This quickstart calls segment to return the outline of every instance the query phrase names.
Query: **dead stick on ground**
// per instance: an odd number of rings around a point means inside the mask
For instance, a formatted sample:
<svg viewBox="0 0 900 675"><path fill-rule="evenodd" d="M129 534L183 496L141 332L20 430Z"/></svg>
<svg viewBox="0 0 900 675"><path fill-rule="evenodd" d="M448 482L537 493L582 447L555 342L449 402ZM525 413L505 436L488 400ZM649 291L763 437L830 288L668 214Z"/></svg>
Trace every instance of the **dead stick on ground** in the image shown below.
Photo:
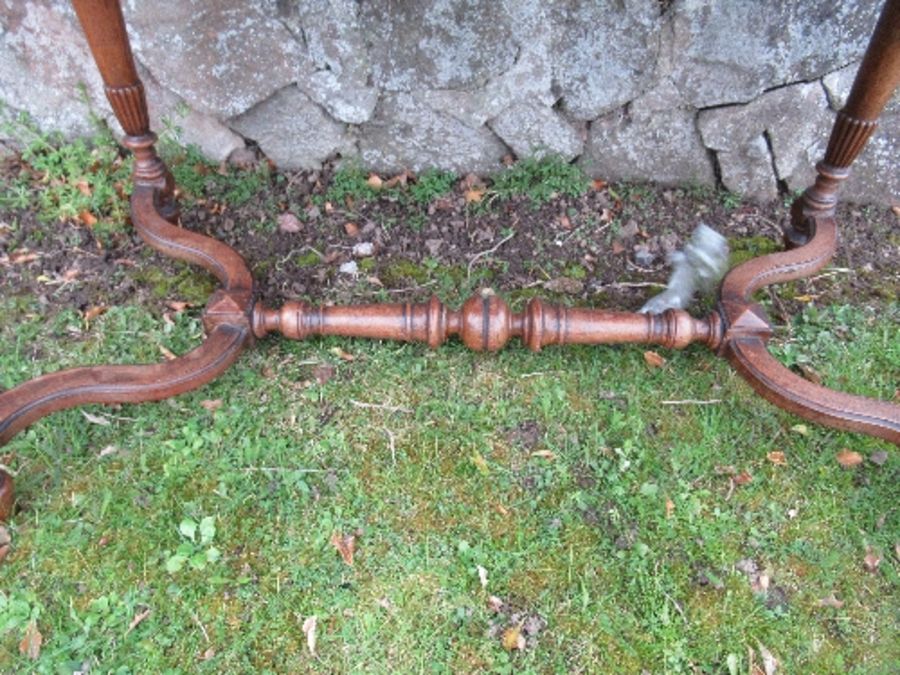
<svg viewBox="0 0 900 675"><path fill-rule="evenodd" d="M502 239L495 245L491 248L480 252L474 255L468 264L467 273L467 278L471 278L471 272L472 268L477 261L484 256L489 255L497 251L503 244L511 239L515 236L515 232L513 231Z"/></svg>
<svg viewBox="0 0 900 675"><path fill-rule="evenodd" d="M412 414L413 410L403 407L384 404L378 404L363 402L352 399L350 399L350 403L355 407L371 409L379 409L394 412L400 412L408 414Z"/></svg>
<svg viewBox="0 0 900 675"><path fill-rule="evenodd" d="M687 399L683 400L669 400L661 401L661 405L669 405L673 406L678 405L714 405L722 402L722 399L699 400L691 399Z"/></svg>

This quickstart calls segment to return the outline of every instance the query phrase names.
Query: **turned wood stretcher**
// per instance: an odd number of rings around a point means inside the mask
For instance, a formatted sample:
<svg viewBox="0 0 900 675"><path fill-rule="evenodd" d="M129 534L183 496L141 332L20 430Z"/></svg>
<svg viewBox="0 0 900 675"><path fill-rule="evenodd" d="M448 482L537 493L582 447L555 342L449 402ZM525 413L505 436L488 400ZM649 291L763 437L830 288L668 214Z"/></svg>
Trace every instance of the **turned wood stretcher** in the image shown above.
<svg viewBox="0 0 900 675"><path fill-rule="evenodd" d="M815 423L876 436L900 446L900 405L834 391L804 379L779 363L766 349L773 329L762 307L752 301L753 293L764 286L810 276L828 263L837 248L836 191L876 127L878 117L900 81L900 0L887 0L843 110L838 114L814 184L793 204L791 222L784 235L787 250L753 259L731 270L721 284L717 308L708 316L698 319L679 309L653 315L551 306L533 298L522 313L513 313L502 299L489 293L472 297L455 311L439 302L319 307L289 301L278 310L266 307L256 297L253 279L242 257L226 244L179 227L172 176L155 151L143 87L135 66L118 0L76 0L72 1L101 74L111 106L126 135L123 143L135 156L130 218L145 243L166 255L197 264L212 273L221 283L202 312L207 339L198 348L174 360L154 365L80 367L44 375L0 394L0 446L34 421L58 410L89 403L132 403L164 399L200 387L223 373L253 341L275 331L293 339L324 335L417 341L436 347L455 334L473 351L495 351L516 336L535 352L548 345L643 343L678 349L699 341L727 359L760 395L776 405ZM0 520L6 520L12 505L12 478L0 469Z"/></svg>

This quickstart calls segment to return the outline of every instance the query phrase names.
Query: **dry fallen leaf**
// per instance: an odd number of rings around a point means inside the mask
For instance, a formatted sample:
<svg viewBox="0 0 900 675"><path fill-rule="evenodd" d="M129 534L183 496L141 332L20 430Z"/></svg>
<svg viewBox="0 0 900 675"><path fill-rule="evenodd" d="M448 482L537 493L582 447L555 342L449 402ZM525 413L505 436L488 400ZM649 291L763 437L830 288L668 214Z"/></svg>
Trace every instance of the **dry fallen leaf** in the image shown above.
<svg viewBox="0 0 900 675"><path fill-rule="evenodd" d="M223 404L223 400L219 399L211 400L207 399L200 402L201 407L205 409L210 412L214 412L220 408Z"/></svg>
<svg viewBox="0 0 900 675"><path fill-rule="evenodd" d="M89 184L86 180L80 180L75 183L75 186L82 195L87 196L91 196L92 192L91 188Z"/></svg>
<svg viewBox="0 0 900 675"><path fill-rule="evenodd" d="M851 468L857 466L863 462L863 458L861 454L845 448L838 453L836 457L838 463L845 468Z"/></svg>
<svg viewBox="0 0 900 675"><path fill-rule="evenodd" d="M612 244L612 252L614 255L618 255L622 253L626 250L625 246L618 240L614 240Z"/></svg>
<svg viewBox="0 0 900 675"><path fill-rule="evenodd" d="M787 464L786 458L784 452L780 451L774 451L767 453L767 459L773 464L777 466L786 466Z"/></svg>
<svg viewBox="0 0 900 675"><path fill-rule="evenodd" d="M658 368L663 367L666 363L666 359L661 356L657 353L653 351L645 351L643 355L645 362L652 368Z"/></svg>
<svg viewBox="0 0 900 675"><path fill-rule="evenodd" d="M101 426L109 426L111 423L108 418L100 415L94 415L83 410L82 409L81 413L89 423L95 424Z"/></svg>
<svg viewBox="0 0 900 675"><path fill-rule="evenodd" d="M544 449L546 450L540 450L532 452L530 456L539 457L552 461L556 459L556 455L552 451Z"/></svg>
<svg viewBox="0 0 900 675"><path fill-rule="evenodd" d="M165 303L167 307L168 307L176 313L179 313L191 306L191 302L183 301L170 300Z"/></svg>
<svg viewBox="0 0 900 675"><path fill-rule="evenodd" d="M466 204L475 203L480 203L483 199L485 193L485 189L481 188L471 188L465 191L464 196Z"/></svg>
<svg viewBox="0 0 900 675"><path fill-rule="evenodd" d="M484 590L487 586L488 580L488 574L487 569L480 565L477 565L477 570L481 586Z"/></svg>
<svg viewBox="0 0 900 675"><path fill-rule="evenodd" d="M78 216L82 223L89 228L93 227L97 222L97 218L93 214L86 210L80 212Z"/></svg>
<svg viewBox="0 0 900 675"><path fill-rule="evenodd" d="M37 660L40 656L43 637L37 627L36 621L32 620L28 625L26 629L25 634L19 645L19 649L20 653L33 660Z"/></svg>
<svg viewBox="0 0 900 675"><path fill-rule="evenodd" d="M97 457L100 458L114 454L118 452L118 448L113 445L107 445L98 453Z"/></svg>
<svg viewBox="0 0 900 675"><path fill-rule="evenodd" d="M763 660L763 666L765 675L775 675L778 665L778 661L770 651L760 642L758 642L758 646L760 654Z"/></svg>
<svg viewBox="0 0 900 675"><path fill-rule="evenodd" d="M106 306L98 305L96 306L91 306L84 312L83 317L85 322L89 323L103 314L109 309Z"/></svg>
<svg viewBox="0 0 900 675"><path fill-rule="evenodd" d="M525 639L521 632L521 624L507 628L504 632L502 638L502 647L508 651L519 650L523 650L526 645Z"/></svg>
<svg viewBox="0 0 900 675"><path fill-rule="evenodd" d="M318 384L323 385L333 378L336 369L330 364L322 364L317 366L313 369L312 373Z"/></svg>
<svg viewBox="0 0 900 675"><path fill-rule="evenodd" d="M302 224L298 218L292 213L287 212L280 214L277 218L277 223L279 231L283 233L298 233L302 228Z"/></svg>
<svg viewBox="0 0 900 675"><path fill-rule="evenodd" d="M201 657L203 661L208 661L214 657L216 653L215 649L212 647L208 647L203 653Z"/></svg>
<svg viewBox="0 0 900 675"><path fill-rule="evenodd" d="M360 230L357 224L349 221L344 224L344 229L347 235L354 238L359 236Z"/></svg>
<svg viewBox="0 0 900 675"><path fill-rule="evenodd" d="M559 215L558 220L560 227L565 230L571 230L573 226L570 219L567 214L564 213Z"/></svg>
<svg viewBox="0 0 900 675"><path fill-rule="evenodd" d="M675 505L673 501L669 498L667 498L665 504L665 508L666 518L669 519L674 515Z"/></svg>
<svg viewBox="0 0 900 675"><path fill-rule="evenodd" d="M594 179L591 184L591 188L596 191L604 190L607 186L607 182L601 179Z"/></svg>
<svg viewBox="0 0 900 675"><path fill-rule="evenodd" d="M867 547L867 552L864 558L864 566L866 570L871 573L876 573L882 560L880 555L876 553L873 549Z"/></svg>
<svg viewBox="0 0 900 675"><path fill-rule="evenodd" d="M316 656L316 646L317 636L316 632L317 626L317 615L312 615L304 620L302 627L302 631L306 636L308 649L311 655L314 657Z"/></svg>
<svg viewBox="0 0 900 675"><path fill-rule="evenodd" d="M820 599L818 604L822 607L829 607L839 609L844 606L844 602L836 598L835 594L833 593L825 598Z"/></svg>
<svg viewBox="0 0 900 675"><path fill-rule="evenodd" d="M165 359L169 361L177 359L177 355L170 350L166 347L162 345L158 345L158 349Z"/></svg>
<svg viewBox="0 0 900 675"><path fill-rule="evenodd" d="M347 565L352 566L355 549L356 536L352 534L346 535L336 531L332 536L330 542L338 552L343 560Z"/></svg>
<svg viewBox="0 0 900 675"><path fill-rule="evenodd" d="M12 264L26 264L39 259L40 255L23 248L9 255L8 261Z"/></svg>
<svg viewBox="0 0 900 675"><path fill-rule="evenodd" d="M350 362L355 361L355 356L345 351L339 347L335 347L331 349L332 354L344 361Z"/></svg>
<svg viewBox="0 0 900 675"><path fill-rule="evenodd" d="M497 596L491 595L488 599L487 604L488 608L494 612L499 613L503 610L504 604L503 600Z"/></svg>
<svg viewBox="0 0 900 675"><path fill-rule="evenodd" d="M143 611L136 614L130 623L125 633L126 637L142 622L150 615L152 609L148 608Z"/></svg>
<svg viewBox="0 0 900 675"><path fill-rule="evenodd" d="M744 485L750 483L752 480L752 475L747 471L743 471L738 474L732 479L736 485Z"/></svg>
<svg viewBox="0 0 900 675"><path fill-rule="evenodd" d="M822 377L814 368L806 364L800 363L796 365L804 378L815 384L822 384Z"/></svg>

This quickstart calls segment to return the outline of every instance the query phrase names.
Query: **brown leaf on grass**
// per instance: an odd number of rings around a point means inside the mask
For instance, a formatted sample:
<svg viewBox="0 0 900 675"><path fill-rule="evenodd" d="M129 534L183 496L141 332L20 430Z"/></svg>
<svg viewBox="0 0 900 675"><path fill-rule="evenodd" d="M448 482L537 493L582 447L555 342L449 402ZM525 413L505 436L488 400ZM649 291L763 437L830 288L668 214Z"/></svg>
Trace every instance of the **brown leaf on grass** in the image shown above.
<svg viewBox="0 0 900 675"><path fill-rule="evenodd" d="M669 519L674 515L675 505L673 501L669 498L667 498L665 504L665 508L666 518Z"/></svg>
<svg viewBox="0 0 900 675"><path fill-rule="evenodd" d="M103 314L108 310L108 307L100 305L92 306L85 310L83 316L85 322L89 323Z"/></svg>
<svg viewBox="0 0 900 675"><path fill-rule="evenodd" d="M89 184L86 180L80 180L75 183L76 188L83 196L91 196L92 190Z"/></svg>
<svg viewBox="0 0 900 675"><path fill-rule="evenodd" d="M773 464L777 466L786 466L787 464L785 455L783 451L773 451L768 453L767 454L767 459Z"/></svg>
<svg viewBox="0 0 900 675"><path fill-rule="evenodd" d="M837 462L843 467L847 469L857 466L863 462L863 456L859 453L845 448L836 455Z"/></svg>
<svg viewBox="0 0 900 675"><path fill-rule="evenodd" d="M335 371L334 365L328 364L322 364L317 366L313 370L313 375L319 385L323 385L333 378Z"/></svg>
<svg viewBox="0 0 900 675"><path fill-rule="evenodd" d="M355 361L355 356L345 351L339 347L335 347L331 349L331 353L339 358L344 361L349 362Z"/></svg>
<svg viewBox="0 0 900 675"><path fill-rule="evenodd" d="M393 188L399 185L405 187L409 180L415 180L415 175L408 171L403 171L384 182L383 187L387 189Z"/></svg>
<svg viewBox="0 0 900 675"><path fill-rule="evenodd" d="M893 214L899 218L900 218L900 206L892 206L892 210Z"/></svg>
<svg viewBox="0 0 900 675"><path fill-rule="evenodd" d="M354 557L356 537L354 534L344 535L341 532L335 531L332 536L330 542L340 555L343 560L348 566L352 566Z"/></svg>
<svg viewBox="0 0 900 675"><path fill-rule="evenodd" d="M40 256L40 254L33 252L26 248L24 248L11 253L8 259L11 264L26 264L38 260Z"/></svg>
<svg viewBox="0 0 900 675"><path fill-rule="evenodd" d="M149 616L152 610L148 608L138 613L134 616L127 629L124 635L126 637L142 622Z"/></svg>
<svg viewBox="0 0 900 675"><path fill-rule="evenodd" d="M763 661L763 668L765 675L775 675L779 664L778 660L774 656L762 643L758 641L758 648Z"/></svg>
<svg viewBox="0 0 900 675"><path fill-rule="evenodd" d="M174 360L178 358L176 354L163 345L157 345L160 352L166 360L170 361Z"/></svg>
<svg viewBox="0 0 900 675"><path fill-rule="evenodd" d="M384 182L376 173L371 173L367 179L366 184L374 190L378 190L382 189Z"/></svg>
<svg viewBox="0 0 900 675"><path fill-rule="evenodd" d="M201 656L202 661L208 661L216 655L216 650L212 647L208 647Z"/></svg>
<svg viewBox="0 0 900 675"><path fill-rule="evenodd" d="M804 378L813 383L821 385L822 383L822 377L814 368L806 364L800 363L796 365L797 367Z"/></svg>
<svg viewBox="0 0 900 675"><path fill-rule="evenodd" d="M737 472L736 468L732 465L714 465L714 472L718 475L734 476Z"/></svg>
<svg viewBox="0 0 900 675"><path fill-rule="evenodd" d="M644 361L652 368L662 368L666 363L666 359L654 351L648 351L643 352Z"/></svg>
<svg viewBox="0 0 900 675"><path fill-rule="evenodd" d="M618 240L614 240L612 243L612 252L615 256L621 254L626 251L625 246Z"/></svg>
<svg viewBox="0 0 900 675"><path fill-rule="evenodd" d="M549 450L545 449L532 452L531 456L535 457L539 457L552 461L556 459L556 454Z"/></svg>
<svg viewBox="0 0 900 675"><path fill-rule="evenodd" d="M201 407L205 409L210 412L214 412L218 410L223 404L223 399L218 399L212 400L208 399L200 402Z"/></svg>
<svg viewBox="0 0 900 675"><path fill-rule="evenodd" d="M97 218L89 211L85 210L80 212L78 216L79 220L86 226L91 229L97 222Z"/></svg>
<svg viewBox="0 0 900 675"><path fill-rule="evenodd" d="M298 233L302 228L302 222L292 213L286 212L281 214L277 218L277 225L280 232L285 233Z"/></svg>
<svg viewBox="0 0 900 675"><path fill-rule="evenodd" d="M558 216L558 220L560 227L565 230L571 230L573 226L570 219L567 214L563 213Z"/></svg>
<svg viewBox="0 0 900 675"><path fill-rule="evenodd" d="M839 609L844 606L844 602L836 598L835 594L833 593L828 596L828 597L820 599L818 603L819 607L829 607Z"/></svg>
<svg viewBox="0 0 900 675"><path fill-rule="evenodd" d="M591 184L591 188L595 191L600 191L606 188L608 184L607 182L601 179L594 179Z"/></svg>
<svg viewBox="0 0 900 675"><path fill-rule="evenodd" d="M311 656L316 657L317 627L317 615L312 615L304 620L302 626L302 630L306 637L307 641L307 646Z"/></svg>
<svg viewBox="0 0 900 675"><path fill-rule="evenodd" d="M359 236L360 230L357 224L349 221L344 224L344 229L346 234L351 237L355 238Z"/></svg>
<svg viewBox="0 0 900 675"><path fill-rule="evenodd" d="M737 485L744 485L750 483L753 479L751 474L747 471L743 471L738 474L734 476L732 480Z"/></svg>
<svg viewBox="0 0 900 675"><path fill-rule="evenodd" d="M874 551L871 547L869 547L863 560L866 571L872 573L877 572L882 560L881 556Z"/></svg>
<svg viewBox="0 0 900 675"><path fill-rule="evenodd" d="M483 199L485 192L485 188L470 188L464 192L464 196L466 204L475 203L480 203Z"/></svg>
<svg viewBox="0 0 900 675"><path fill-rule="evenodd" d="M505 603L502 599L497 596L491 595L487 601L487 605L489 609L495 613L500 613L504 608Z"/></svg>
<svg viewBox="0 0 900 675"><path fill-rule="evenodd" d="M521 631L522 627L520 623L519 625L508 627L504 632L501 640L503 648L507 651L522 650L526 647L526 641Z"/></svg>
<svg viewBox="0 0 900 675"><path fill-rule="evenodd" d="M33 660L37 660L40 656L43 637L37 627L36 620L32 620L28 625L26 629L25 634L19 645L19 649L20 653Z"/></svg>
<svg viewBox="0 0 900 675"><path fill-rule="evenodd" d="M165 303L167 307L168 307L176 313L179 313L185 310L191 306L191 302L183 301L170 300Z"/></svg>

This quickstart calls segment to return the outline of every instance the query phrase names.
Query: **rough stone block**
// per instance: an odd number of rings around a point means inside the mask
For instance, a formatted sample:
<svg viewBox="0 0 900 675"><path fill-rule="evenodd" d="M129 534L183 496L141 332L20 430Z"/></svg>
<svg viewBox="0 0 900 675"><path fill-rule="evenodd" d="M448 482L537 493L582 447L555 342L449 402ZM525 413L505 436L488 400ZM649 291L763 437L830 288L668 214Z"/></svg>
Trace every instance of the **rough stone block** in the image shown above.
<svg viewBox="0 0 900 675"><path fill-rule="evenodd" d="M324 111L295 86L291 84L245 113L231 120L231 126L244 136L257 142L262 150L278 167L286 169L310 169L319 168L322 162L336 153L344 154L354 152L353 142L344 125L336 122L327 116Z"/></svg>
<svg viewBox="0 0 900 675"><path fill-rule="evenodd" d="M437 168L459 172L491 172L501 168L500 160L508 152L506 146L486 127L469 127L450 115L433 110L409 93L386 94L380 101L372 120L360 128L360 157L365 165L381 171L397 171L405 168L417 172L427 168Z"/></svg>
<svg viewBox="0 0 900 675"><path fill-rule="evenodd" d="M708 185L716 183L713 169L696 127L694 109L683 104L674 88L667 83L657 89L635 100L631 105L597 119L591 124L588 145L580 163L589 174L610 179L653 180L661 183L674 184L694 183Z"/></svg>
<svg viewBox="0 0 900 675"><path fill-rule="evenodd" d="M570 161L580 155L583 147L583 141L578 131L551 108L529 103L520 103L510 107L491 121L488 125L505 143L511 147L518 157L542 157L548 155L556 155Z"/></svg>

